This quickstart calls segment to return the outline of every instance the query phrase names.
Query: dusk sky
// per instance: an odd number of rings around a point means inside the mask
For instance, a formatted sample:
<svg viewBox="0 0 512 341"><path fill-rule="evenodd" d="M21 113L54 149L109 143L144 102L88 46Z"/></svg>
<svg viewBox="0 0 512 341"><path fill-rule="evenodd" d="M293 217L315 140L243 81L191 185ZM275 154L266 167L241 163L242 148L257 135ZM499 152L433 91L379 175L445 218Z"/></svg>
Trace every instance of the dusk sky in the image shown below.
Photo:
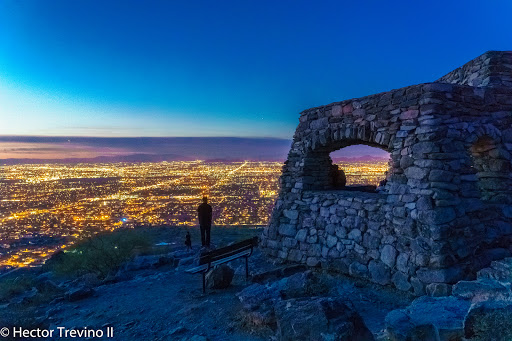
<svg viewBox="0 0 512 341"><path fill-rule="evenodd" d="M511 0L475 1L134 1L5 0L0 3L0 135L87 136L215 136L291 138L298 122L298 113L307 108L419 83L432 81L488 50L512 50Z"/></svg>

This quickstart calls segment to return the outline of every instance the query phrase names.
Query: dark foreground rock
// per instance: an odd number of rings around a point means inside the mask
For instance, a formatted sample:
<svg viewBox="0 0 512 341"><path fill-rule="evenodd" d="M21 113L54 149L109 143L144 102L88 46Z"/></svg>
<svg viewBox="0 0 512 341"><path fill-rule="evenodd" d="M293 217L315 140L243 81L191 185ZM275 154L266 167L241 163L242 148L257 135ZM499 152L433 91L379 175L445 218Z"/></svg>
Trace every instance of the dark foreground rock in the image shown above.
<svg viewBox="0 0 512 341"><path fill-rule="evenodd" d="M391 340L415 340L422 341L426 340L453 341L501 340L506 341L512 340L512 282L512 258L505 258L500 260L493 260L489 267L478 271L477 280L469 281L461 281L449 287L440 283L427 286L427 291L431 296L447 295L451 289L451 296L435 298L426 296L414 300L412 304L404 309L391 311L386 317L386 332ZM498 250L497 255L504 253Z"/></svg>
<svg viewBox="0 0 512 341"><path fill-rule="evenodd" d="M464 320L469 310L471 303L467 300L451 296L445 297L437 297L423 296L413 301L411 305L405 309L395 310L389 313L386 317L386 330L391 340L397 341L420 340L461 340L464 334Z"/></svg>
<svg viewBox="0 0 512 341"><path fill-rule="evenodd" d="M472 340L484 340L489 341L508 340L512 340L512 302L501 302L489 301L487 302L482 302L474 305L469 312L465 320L464 327L464 334L467 339Z"/></svg>
<svg viewBox="0 0 512 341"><path fill-rule="evenodd" d="M325 295L329 291L329 286L315 273L311 271L305 271L282 279L276 282L265 284L260 284L256 283L246 288L237 295L243 306L246 311L251 312L258 311L266 316L273 316L273 312L274 306L277 301L285 299ZM272 310L272 312L267 312L267 310Z"/></svg>
<svg viewBox="0 0 512 341"><path fill-rule="evenodd" d="M291 299L278 302L275 307L275 311L277 322L277 334L278 340L284 341L307 340L316 341L325 340L368 341L375 339L357 312L346 304L339 298L303 298L301 299Z"/></svg>
<svg viewBox="0 0 512 341"><path fill-rule="evenodd" d="M40 294L44 294L58 296L62 294L64 289L60 287L54 282L50 280L44 280L40 281L35 281L34 286Z"/></svg>
<svg viewBox="0 0 512 341"><path fill-rule="evenodd" d="M207 273L206 278L206 287L214 289L223 289L227 288L231 284L234 274L234 270L226 264L222 264L217 266L209 272Z"/></svg>
<svg viewBox="0 0 512 341"><path fill-rule="evenodd" d="M280 295L278 291L274 290L270 290L270 288L264 285L258 284L253 284L237 294L243 308L243 317L249 325L252 325L258 327L268 327L272 329L276 329L276 324L274 306L276 302L280 299Z"/></svg>
<svg viewBox="0 0 512 341"><path fill-rule="evenodd" d="M490 267L483 269L478 272L478 279L493 279L498 280L504 282L512 282L512 258L504 258L506 259L496 260L492 261Z"/></svg>
<svg viewBox="0 0 512 341"><path fill-rule="evenodd" d="M293 275L272 283L264 284L254 284L246 288L237 295L246 309L254 309L261 305L264 301L273 300L295 298L324 295L328 292L330 288L322 277L311 271L305 271Z"/></svg>
<svg viewBox="0 0 512 341"><path fill-rule="evenodd" d="M344 298L334 295L329 289L332 288L329 284L330 277L310 271L305 271L282 279L274 283L260 284L256 283L246 288L237 295L242 304L244 317L248 323L254 326L262 326L272 329L279 340L374 340L373 336L359 315L353 308L350 302Z"/></svg>
<svg viewBox="0 0 512 341"><path fill-rule="evenodd" d="M271 270L258 273L252 275L252 281L256 283L267 283L272 281L276 281L282 278L288 277L294 274L304 272L308 270L306 266L299 264L290 264L292 265L287 265L276 268Z"/></svg>
<svg viewBox="0 0 512 341"><path fill-rule="evenodd" d="M289 298L293 298L309 296L317 296L325 294L329 291L329 287L325 281L325 279L311 271L307 271L295 274L280 281L277 284L274 288L278 290L282 298L286 299Z"/></svg>
<svg viewBox="0 0 512 341"><path fill-rule="evenodd" d="M125 271L134 271L146 269L157 268L167 265L176 266L178 261L173 252L168 254L158 255L151 255L137 256L123 265L122 270Z"/></svg>
<svg viewBox="0 0 512 341"><path fill-rule="evenodd" d="M94 289L87 287L79 287L81 288L72 289L65 294L66 299L71 302L77 301L90 297L95 293Z"/></svg>
<svg viewBox="0 0 512 341"><path fill-rule="evenodd" d="M503 299L510 296L511 292L508 286L502 284L495 280L489 279L481 279L473 281L461 281L454 285L453 290L453 295L461 298L470 299L474 302L477 301L485 301L491 299Z"/></svg>

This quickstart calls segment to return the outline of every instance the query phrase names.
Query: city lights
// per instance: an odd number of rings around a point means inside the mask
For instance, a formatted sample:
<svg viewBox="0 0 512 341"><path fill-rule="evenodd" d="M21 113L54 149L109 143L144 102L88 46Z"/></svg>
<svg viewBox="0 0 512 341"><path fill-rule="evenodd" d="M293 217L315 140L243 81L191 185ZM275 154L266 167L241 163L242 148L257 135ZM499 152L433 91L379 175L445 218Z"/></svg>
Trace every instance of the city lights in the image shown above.
<svg viewBox="0 0 512 341"><path fill-rule="evenodd" d="M197 226L196 209L203 195L207 195L214 209L214 225L262 226L267 224L278 192L278 185L282 162L224 162L184 161L180 162L141 163L27 165L2 166L0 176L0 269L39 264L56 251L74 243L77 239L89 236L101 231L110 231L122 227L171 225L176 226ZM347 184L378 184L387 169L387 162L373 161L371 162L337 163L347 176Z"/></svg>

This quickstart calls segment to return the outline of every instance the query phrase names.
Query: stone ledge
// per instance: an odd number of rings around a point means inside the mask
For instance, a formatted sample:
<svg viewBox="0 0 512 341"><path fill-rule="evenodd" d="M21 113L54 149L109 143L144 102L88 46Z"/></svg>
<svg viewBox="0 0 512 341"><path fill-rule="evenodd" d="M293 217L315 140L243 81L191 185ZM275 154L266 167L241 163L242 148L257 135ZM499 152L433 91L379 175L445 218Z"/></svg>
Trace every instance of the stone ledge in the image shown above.
<svg viewBox="0 0 512 341"><path fill-rule="evenodd" d="M388 195L387 193L374 193L361 191L351 190L346 190L341 189L337 190L312 190L304 191L303 194L305 197L310 196L317 196L321 197L322 196L335 195L336 197L357 198L383 200L385 201Z"/></svg>

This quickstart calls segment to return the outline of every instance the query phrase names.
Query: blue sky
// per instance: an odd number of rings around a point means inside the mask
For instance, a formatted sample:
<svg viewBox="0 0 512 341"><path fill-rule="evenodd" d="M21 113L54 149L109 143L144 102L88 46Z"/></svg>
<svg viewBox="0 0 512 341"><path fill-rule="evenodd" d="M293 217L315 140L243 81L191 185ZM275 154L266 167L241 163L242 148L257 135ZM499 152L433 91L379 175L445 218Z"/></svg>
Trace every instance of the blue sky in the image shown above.
<svg viewBox="0 0 512 341"><path fill-rule="evenodd" d="M299 112L307 108L341 100L434 80L488 50L512 50L511 1L188 1L101 1L5 0L0 3L0 135L101 136L223 136L292 138Z"/></svg>

